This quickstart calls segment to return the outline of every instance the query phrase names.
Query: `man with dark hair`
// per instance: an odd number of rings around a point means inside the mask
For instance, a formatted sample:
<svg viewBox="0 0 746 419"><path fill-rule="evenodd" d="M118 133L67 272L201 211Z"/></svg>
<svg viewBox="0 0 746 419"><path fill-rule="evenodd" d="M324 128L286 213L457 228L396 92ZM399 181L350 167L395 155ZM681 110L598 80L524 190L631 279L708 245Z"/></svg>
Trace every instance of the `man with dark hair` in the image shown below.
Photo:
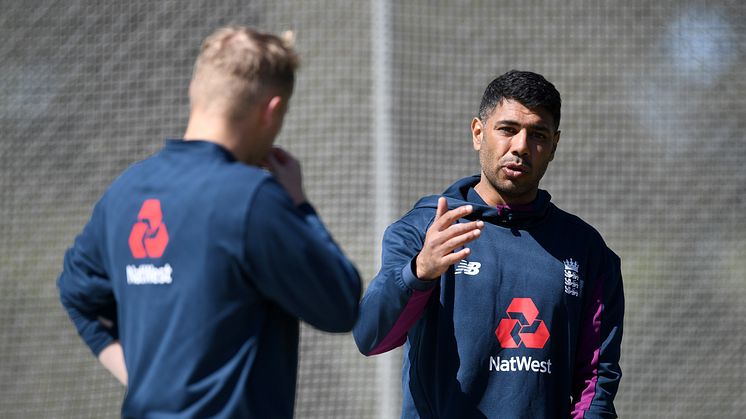
<svg viewBox="0 0 746 419"><path fill-rule="evenodd" d="M90 220L67 253L58 283L61 301L84 341L108 370L128 388L121 411L124 418L292 418L295 393L300 319L323 331L348 332L356 321L361 285L357 270L336 245L303 193L300 164L288 153L272 146L282 124L293 89L298 59L290 40L243 27L226 27L207 37L197 58L189 90L191 112L183 139L169 140L160 152L130 167L113 183L96 205Z"/></svg>
<svg viewBox="0 0 746 419"><path fill-rule="evenodd" d="M597 231L577 217L561 210L550 202L550 195L537 187L558 147L561 97L553 85L534 72L510 71L491 82L485 91L478 114L471 122L473 146L478 153L482 173L458 181L439 196L425 197L384 233L382 267L368 288L361 304L360 318L352 333L363 355L381 354L405 343L402 418L616 418L613 402L621 376L619 362L624 302L619 258L608 248Z"/></svg>

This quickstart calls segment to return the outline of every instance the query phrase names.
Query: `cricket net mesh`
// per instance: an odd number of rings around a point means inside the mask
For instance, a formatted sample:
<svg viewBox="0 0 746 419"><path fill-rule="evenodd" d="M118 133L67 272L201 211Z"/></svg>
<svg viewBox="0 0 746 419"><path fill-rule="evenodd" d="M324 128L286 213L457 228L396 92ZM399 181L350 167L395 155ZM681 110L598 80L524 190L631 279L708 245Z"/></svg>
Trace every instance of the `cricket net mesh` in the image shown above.
<svg viewBox="0 0 746 419"><path fill-rule="evenodd" d="M746 411L746 186L746 77L746 3L735 1L657 1L597 2L503 1L405 2L287 1L152 1L103 2L2 1L0 59L0 307L0 417L117 417L124 392L86 350L60 306L55 285L64 251L84 224L95 201L121 170L161 148L164 139L182 135L188 114L186 89L200 42L219 25L241 24L275 32L293 28L303 62L291 108L278 142L302 159L307 192L332 233L369 282L379 263L381 199L385 223L406 212L420 196L439 192L457 178L479 171L468 128L487 82L511 68L533 70L553 81L563 95L562 141L542 185L558 205L593 224L622 259L627 303L622 364L624 374L616 405L621 417L738 418ZM400 399L399 351L388 364L359 355L349 334L331 335L303 326L295 416L303 418L384 418L397 416ZM385 115L389 125L381 132L374 116ZM383 54L373 54L374 45L384 45ZM387 159L380 158L382 140Z"/></svg>

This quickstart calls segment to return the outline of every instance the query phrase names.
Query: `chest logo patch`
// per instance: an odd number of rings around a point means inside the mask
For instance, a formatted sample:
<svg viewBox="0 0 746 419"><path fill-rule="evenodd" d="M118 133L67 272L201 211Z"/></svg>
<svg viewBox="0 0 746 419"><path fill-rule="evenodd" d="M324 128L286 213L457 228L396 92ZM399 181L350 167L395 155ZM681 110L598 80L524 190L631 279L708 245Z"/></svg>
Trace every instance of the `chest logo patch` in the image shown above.
<svg viewBox="0 0 746 419"><path fill-rule="evenodd" d="M514 298L511 302L506 311L508 318L501 319L495 332L497 338L502 348L518 348L522 346L527 348L540 349L544 347L551 334L542 319L537 319L539 312L531 298Z"/></svg>
<svg viewBox="0 0 746 419"><path fill-rule="evenodd" d="M473 276L478 274L480 270L481 266L481 262L470 262L466 260L461 260L457 265L455 269L455 275L463 274Z"/></svg>
<svg viewBox="0 0 746 419"><path fill-rule="evenodd" d="M156 199L147 199L143 204L139 211L137 220L132 229L129 238L129 246L134 258L138 259L149 258L160 258L163 254L169 241L169 236L164 222L163 224L163 215L160 201Z"/></svg>
<svg viewBox="0 0 746 419"><path fill-rule="evenodd" d="M581 290L581 282L579 272L579 264L571 258L564 261L564 287L565 293L572 296L579 297Z"/></svg>

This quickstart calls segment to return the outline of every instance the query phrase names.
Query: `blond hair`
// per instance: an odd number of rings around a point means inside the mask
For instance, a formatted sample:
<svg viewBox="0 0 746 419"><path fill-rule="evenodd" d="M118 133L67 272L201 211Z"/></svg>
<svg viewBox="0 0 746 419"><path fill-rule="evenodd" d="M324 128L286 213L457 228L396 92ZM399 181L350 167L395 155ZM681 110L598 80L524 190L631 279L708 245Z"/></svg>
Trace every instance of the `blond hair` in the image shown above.
<svg viewBox="0 0 746 419"><path fill-rule="evenodd" d="M292 91L299 60L293 46L293 32L286 32L280 37L270 34L262 33L247 27L224 27L217 30L205 39L195 65L190 90L190 99L192 106L213 112L219 112L230 118L241 117L266 90L271 89L272 94L278 94L289 97Z"/></svg>

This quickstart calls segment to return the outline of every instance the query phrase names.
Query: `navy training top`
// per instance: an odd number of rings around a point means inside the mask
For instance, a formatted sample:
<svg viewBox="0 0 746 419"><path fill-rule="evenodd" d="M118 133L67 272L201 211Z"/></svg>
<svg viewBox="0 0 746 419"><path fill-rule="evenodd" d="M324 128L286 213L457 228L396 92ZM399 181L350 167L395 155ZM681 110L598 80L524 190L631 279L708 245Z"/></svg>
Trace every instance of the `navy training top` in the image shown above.
<svg viewBox="0 0 746 419"><path fill-rule="evenodd" d="M61 301L86 344L95 355L117 338L122 344L128 373L128 387L122 408L122 417L196 417L287 418L293 416L298 352L298 318L328 333L349 331L355 322L361 289L360 278L353 264L344 256L308 203L295 207L284 189L267 171L238 162L228 151L213 142L169 140L160 152L130 167L111 185L95 207L89 222L65 256L63 270L58 280Z"/></svg>
<svg viewBox="0 0 746 419"><path fill-rule="evenodd" d="M544 190L531 205L495 208L487 205L473 188L481 178L477 175L459 180L444 192L450 210L470 203L475 210L459 223L482 219L485 225L480 236L468 245L470 254L435 281L420 281L414 273L415 259L423 245L425 235L434 218L438 196L425 197L384 233L381 270L370 284L361 303L360 317L352 333L363 355L380 354L404 344L402 418L615 418L614 400L621 377L619 363L624 304L619 258L608 248L597 231L577 217L558 209Z"/></svg>

